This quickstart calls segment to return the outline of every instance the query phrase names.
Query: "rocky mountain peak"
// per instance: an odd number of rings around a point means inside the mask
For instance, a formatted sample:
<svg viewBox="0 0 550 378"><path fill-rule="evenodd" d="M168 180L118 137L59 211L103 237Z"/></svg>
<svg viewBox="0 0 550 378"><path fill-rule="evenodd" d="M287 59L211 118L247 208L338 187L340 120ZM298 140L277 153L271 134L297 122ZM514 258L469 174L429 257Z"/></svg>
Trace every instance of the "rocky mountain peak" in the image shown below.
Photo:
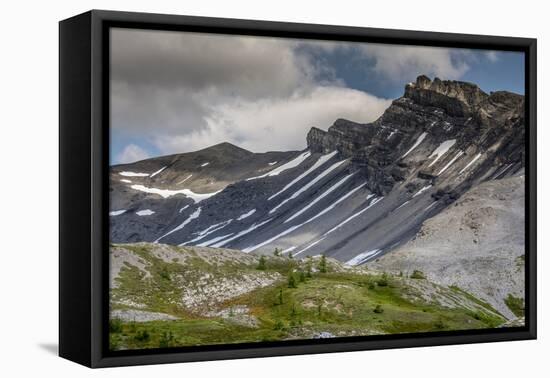
<svg viewBox="0 0 550 378"><path fill-rule="evenodd" d="M307 136L308 148L313 152L326 153L336 150L344 157L349 158L357 166L363 168L370 189L378 193L388 193L394 185L416 169L414 162L401 161L408 152L415 141L424 141L423 146L433 151L444 143L452 143L457 151L499 149L499 161L523 161L521 149L524 137L523 126L524 96L502 91L487 94L476 85L471 83L452 80L431 79L422 74L412 83L406 84L404 95L394 101L379 119L367 124L341 119L336 120L326 131L312 127ZM435 165L431 165L428 174L424 177L435 177Z"/></svg>
<svg viewBox="0 0 550 378"><path fill-rule="evenodd" d="M423 74L417 78L416 82L405 85L405 92L404 97L411 99L420 105L427 106L433 106L445 109L450 115L457 116L469 116L472 112L474 108L487 99L489 95L480 89L477 85L466 82L450 80L442 80L436 77L433 81Z"/></svg>

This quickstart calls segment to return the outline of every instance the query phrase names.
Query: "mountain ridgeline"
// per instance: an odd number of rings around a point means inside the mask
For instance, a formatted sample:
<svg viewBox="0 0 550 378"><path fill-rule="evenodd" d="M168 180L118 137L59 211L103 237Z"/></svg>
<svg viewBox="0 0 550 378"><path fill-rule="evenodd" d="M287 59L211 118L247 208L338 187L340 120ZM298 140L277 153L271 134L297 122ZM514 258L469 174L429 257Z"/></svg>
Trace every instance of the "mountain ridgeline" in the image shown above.
<svg viewBox="0 0 550 378"><path fill-rule="evenodd" d="M361 265L381 258L392 251L406 249L413 242L425 221L454 206L459 198L482 183L505 179L521 180L525 170L524 96L502 91L487 94L474 84L456 81L445 81L419 76L415 82L406 85L404 95L394 101L379 119L367 125L338 118L326 131L313 127L307 135L307 149L300 151L253 153L228 143L223 143L195 152L167 156L111 167L111 240L115 243L149 242L175 245L237 249L246 253L272 254L275 249L301 258L323 254L349 265ZM460 245L464 240L438 239L438 232L432 232L433 244ZM514 213L520 220L517 234L522 233L523 203L516 201L509 206L521 206ZM523 245L519 243L510 255L512 260L524 254ZM485 223L474 210L466 216L476 218L482 230ZM475 248L489 248L494 241L489 234L483 241L489 244ZM413 269L415 262L409 259L406 268ZM516 189L523 193L523 184ZM494 305L502 304L502 297Z"/></svg>

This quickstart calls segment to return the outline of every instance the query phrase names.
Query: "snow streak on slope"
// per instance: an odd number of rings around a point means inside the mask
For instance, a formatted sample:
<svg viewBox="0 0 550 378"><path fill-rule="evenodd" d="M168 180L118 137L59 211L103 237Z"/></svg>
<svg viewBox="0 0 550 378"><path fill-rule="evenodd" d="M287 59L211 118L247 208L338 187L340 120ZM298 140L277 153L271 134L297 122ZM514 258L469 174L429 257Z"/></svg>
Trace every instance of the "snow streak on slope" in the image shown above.
<svg viewBox="0 0 550 378"><path fill-rule="evenodd" d="M282 251L281 250L281 254L285 254L291 252L297 248L296 246L292 246L288 248Z"/></svg>
<svg viewBox="0 0 550 378"><path fill-rule="evenodd" d="M157 175L163 171L165 168L166 170L166 166L163 167L159 169L159 170L155 172L150 175L151 178Z"/></svg>
<svg viewBox="0 0 550 378"><path fill-rule="evenodd" d="M207 241L197 244L197 246L204 247L210 246L210 245L215 243L226 238L227 238L234 234L233 233L229 233L231 234L228 234L216 237Z"/></svg>
<svg viewBox="0 0 550 378"><path fill-rule="evenodd" d="M430 209L438 203L438 201L434 201L434 202L425 208L424 211L426 211Z"/></svg>
<svg viewBox="0 0 550 378"><path fill-rule="evenodd" d="M193 239L183 243L179 244L179 246L182 246L190 244L203 239L207 236L224 228L228 225L233 221L233 219L229 219L229 220L212 225L207 228L206 229L199 232L197 237Z"/></svg>
<svg viewBox="0 0 550 378"><path fill-rule="evenodd" d="M117 216L122 214L126 212L127 210L123 209L125 210L120 210L112 211L108 214L111 216Z"/></svg>
<svg viewBox="0 0 550 378"><path fill-rule="evenodd" d="M383 251L379 249L375 249L375 250L364 252L356 256L350 260L346 262L347 265L356 266L361 264L374 257Z"/></svg>
<svg viewBox="0 0 550 378"><path fill-rule="evenodd" d="M256 209L253 209L248 212L241 215L237 218L238 222L240 220L242 220L252 215L256 212Z"/></svg>
<svg viewBox="0 0 550 378"><path fill-rule="evenodd" d="M251 232L267 223L271 221L271 218L257 224L255 222L253 225L246 229L238 233L234 236L228 239L223 240L211 246L217 248L218 248L230 242L231 241L236 239Z"/></svg>
<svg viewBox="0 0 550 378"><path fill-rule="evenodd" d="M127 171L122 171L124 172L119 172L119 176L120 175L128 177L146 177L150 175L147 173L139 173Z"/></svg>
<svg viewBox="0 0 550 378"><path fill-rule="evenodd" d="M457 139L450 139L452 140L447 140L441 143L432 153L428 158L429 159L430 159L435 156L436 156L435 160L434 160L427 166L429 167L433 166L455 143Z"/></svg>
<svg viewBox="0 0 550 378"><path fill-rule="evenodd" d="M201 208L200 207L188 217L185 221L175 228L162 236L155 240L155 243L157 243L162 239L171 234L182 229L194 219L198 218L199 217L201 212Z"/></svg>
<svg viewBox="0 0 550 378"><path fill-rule="evenodd" d="M268 200L271 200L279 195L308 175L329 160L338 153L338 151L334 151L330 153L322 156L306 171L300 175L288 184L282 189L278 192L269 197Z"/></svg>
<svg viewBox="0 0 550 378"><path fill-rule="evenodd" d="M178 194L182 194L192 199L197 203L201 201L211 197L221 192L221 190L216 192L210 193L202 193L204 194L195 193L189 189L174 190L168 189L163 189L147 187L143 185L132 185L131 187L132 189L152 194L157 194L164 198L167 198Z"/></svg>
<svg viewBox="0 0 550 378"><path fill-rule="evenodd" d="M458 173L461 174L465 171L477 161L482 155L482 153L479 153Z"/></svg>
<svg viewBox="0 0 550 378"><path fill-rule="evenodd" d="M384 197L380 197L378 198L374 198L367 207L350 216L339 224L328 231L323 235L327 235L338 229L343 226L350 221L359 216L368 210L377 203L381 201Z"/></svg>
<svg viewBox="0 0 550 378"><path fill-rule="evenodd" d="M440 175L449 167L465 152L461 151L458 151L458 152L452 160L439 171L437 175L439 176Z"/></svg>
<svg viewBox="0 0 550 378"><path fill-rule="evenodd" d="M351 173L340 180L324 192L303 208L284 221L284 223L287 223L291 221L302 214L310 208L340 186L352 176L355 174Z"/></svg>
<svg viewBox="0 0 550 378"><path fill-rule="evenodd" d="M391 212L396 211L400 209L410 203L410 200L408 200L399 206L394 210Z"/></svg>
<svg viewBox="0 0 550 378"><path fill-rule="evenodd" d="M400 157L402 158L406 157L409 153L413 151L418 145L420 145L427 135L426 131L425 133L424 131L418 138L411 148L403 155Z"/></svg>
<svg viewBox="0 0 550 378"><path fill-rule="evenodd" d="M311 152L307 151L290 161L264 174L260 176L253 177L246 179L248 181L269 176L275 176L286 170L293 168L299 165L311 155Z"/></svg>
<svg viewBox="0 0 550 378"><path fill-rule="evenodd" d="M321 242L327 237L322 237L323 238L319 239L318 240L313 242L304 248L297 252L296 252L295 256L304 252Z"/></svg>
<svg viewBox="0 0 550 378"><path fill-rule="evenodd" d="M414 198L418 196L424 192L432 187L431 183L430 185L425 186L421 188L418 192L413 195L412 198Z"/></svg>
<svg viewBox="0 0 550 378"><path fill-rule="evenodd" d="M146 210L141 210L136 212L136 215L141 216L147 216L151 215L155 213L156 212L149 209L144 209Z"/></svg>
<svg viewBox="0 0 550 378"><path fill-rule="evenodd" d="M193 176L191 173L189 176L188 176L184 179L178 182L176 185L182 184L183 183Z"/></svg>
<svg viewBox="0 0 550 378"><path fill-rule="evenodd" d="M291 200L297 198L301 194L308 190L311 187L341 165L348 160L342 160L332 165L328 168L322 172L316 177L308 183L295 192L289 197L283 201L269 212L270 215L286 203Z"/></svg>
<svg viewBox="0 0 550 378"><path fill-rule="evenodd" d="M250 252L255 250L276 240L288 234L320 217L326 213L330 211L340 203L355 193L356 191L365 186L366 182L353 189L345 195L340 198L323 210L316 215L310 218L304 222L297 225L293 226L288 229L269 239L256 245L243 249L244 252Z"/></svg>

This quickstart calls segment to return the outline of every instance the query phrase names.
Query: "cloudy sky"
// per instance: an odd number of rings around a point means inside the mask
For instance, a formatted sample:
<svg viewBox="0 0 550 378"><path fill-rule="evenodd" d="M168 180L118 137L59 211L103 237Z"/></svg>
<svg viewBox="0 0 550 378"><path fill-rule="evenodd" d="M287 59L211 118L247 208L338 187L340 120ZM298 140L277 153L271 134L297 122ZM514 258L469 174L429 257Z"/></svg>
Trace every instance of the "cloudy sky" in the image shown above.
<svg viewBox="0 0 550 378"><path fill-rule="evenodd" d="M339 117L361 122L369 122L378 118L394 99L402 95L405 84L420 75L476 82L484 91L507 90L523 94L524 88L523 55L519 53L387 45L331 42L128 29L111 29L111 162L115 164L131 162L154 156L193 151L226 141L255 152L305 149L305 136L312 125L326 130Z"/></svg>

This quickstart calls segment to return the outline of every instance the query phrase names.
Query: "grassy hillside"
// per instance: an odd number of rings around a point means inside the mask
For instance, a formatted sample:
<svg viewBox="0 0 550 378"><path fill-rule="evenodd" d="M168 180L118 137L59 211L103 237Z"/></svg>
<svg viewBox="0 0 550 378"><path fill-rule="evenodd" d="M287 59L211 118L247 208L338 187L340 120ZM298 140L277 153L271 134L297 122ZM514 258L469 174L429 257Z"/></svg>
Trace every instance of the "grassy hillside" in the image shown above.
<svg viewBox="0 0 550 378"><path fill-rule="evenodd" d="M195 247L177 247L159 244L138 243L111 246L111 306L110 341L112 349L134 349L311 338L419 332L497 327L506 320L489 305L458 288L443 287L421 278L413 278L348 267L336 261L318 256L297 260L284 256L261 257L232 250Z"/></svg>

